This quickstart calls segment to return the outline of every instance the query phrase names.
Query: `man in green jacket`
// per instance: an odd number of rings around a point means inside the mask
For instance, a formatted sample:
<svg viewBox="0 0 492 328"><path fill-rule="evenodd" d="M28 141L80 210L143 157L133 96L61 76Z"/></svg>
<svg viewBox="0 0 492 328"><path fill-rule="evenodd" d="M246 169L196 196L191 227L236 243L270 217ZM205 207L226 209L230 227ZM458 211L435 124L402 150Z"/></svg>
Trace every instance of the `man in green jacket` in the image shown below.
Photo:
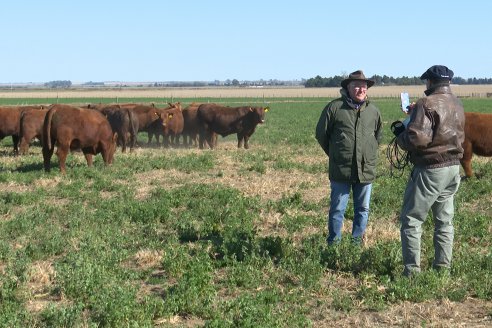
<svg viewBox="0 0 492 328"><path fill-rule="evenodd" d="M358 70L350 74L348 78L341 82L341 97L330 102L323 110L316 128L316 138L323 150L329 158L329 177L331 190L328 220L328 244L332 244L341 240L344 216L350 193L352 189L354 204L354 216L352 230L352 237L355 243L361 243L363 239L368 220L371 191L376 169L378 154L378 147L382 137L382 123L380 111L367 97L367 89L374 85L374 81L366 79L362 71Z"/></svg>

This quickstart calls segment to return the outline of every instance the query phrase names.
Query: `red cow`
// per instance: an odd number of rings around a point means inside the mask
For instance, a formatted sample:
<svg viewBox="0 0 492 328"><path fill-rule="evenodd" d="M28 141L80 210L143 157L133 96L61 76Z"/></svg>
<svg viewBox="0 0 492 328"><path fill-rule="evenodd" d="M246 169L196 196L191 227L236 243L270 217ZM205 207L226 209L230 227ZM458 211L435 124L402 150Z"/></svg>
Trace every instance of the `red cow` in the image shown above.
<svg viewBox="0 0 492 328"><path fill-rule="evenodd" d="M19 152L18 143L19 145L20 123L20 119L22 114L25 110L38 109L43 108L43 106L19 106L15 107L0 107L0 141L7 136L12 136L13 145L14 153L16 156Z"/></svg>
<svg viewBox="0 0 492 328"><path fill-rule="evenodd" d="M162 130L164 137L164 144L167 148L170 144L175 147L179 146L179 138L183 131L184 123L183 115L181 107L181 104L178 102L174 104L169 103L169 108L165 109L161 115L162 125Z"/></svg>
<svg viewBox="0 0 492 328"><path fill-rule="evenodd" d="M20 153L24 155L28 153L29 146L31 141L35 138L41 141L42 139L42 133L44 120L48 109L40 109L38 110L28 110L24 111L21 115L20 122L20 131L19 135L20 141L19 147L20 149Z"/></svg>
<svg viewBox="0 0 492 328"><path fill-rule="evenodd" d="M138 131L146 131L148 134L148 143L149 145L154 135L158 145L160 143L159 136L162 135L162 122L161 115L165 109L156 108L155 106L137 105L132 109L135 114L137 114L139 125Z"/></svg>
<svg viewBox="0 0 492 328"><path fill-rule="evenodd" d="M492 156L492 114L465 112L465 138L463 144L464 154L461 160L461 164L465 172L465 177L470 177L473 175L471 163L472 155L475 154L481 156Z"/></svg>
<svg viewBox="0 0 492 328"><path fill-rule="evenodd" d="M248 141L250 137L254 132L258 124L264 123L265 117L265 113L270 109L267 107L251 107L247 106L237 107L226 107L215 104L201 104L198 109L197 116L200 127L199 145L202 150L206 140L212 150L216 146L213 137L213 133L225 136L236 133L238 141L238 148L241 148L244 141L244 148L249 149Z"/></svg>
<svg viewBox="0 0 492 328"><path fill-rule="evenodd" d="M117 141L119 146L120 144L122 148L122 152L126 152L127 145L131 146L129 147L132 152L136 144L138 129L139 124L137 115L128 107L122 107L122 105L107 105L104 107L99 107L99 111L106 116L111 126L113 133L117 133Z"/></svg>
<svg viewBox="0 0 492 328"><path fill-rule="evenodd" d="M82 150L87 161L88 166L92 166L92 156L101 153L105 164L108 165L112 163L114 154L116 147L115 143L117 135L113 133L110 125L105 116L98 111L89 109L84 109L66 105L57 105L52 105L45 117L43 128L43 136L42 140L44 165L45 171L49 172L51 168L51 158L53 154L55 145L57 146L57 156L59 160L60 170L62 173L66 173L66 158L70 150Z"/></svg>
<svg viewBox="0 0 492 328"><path fill-rule="evenodd" d="M198 108L201 104L192 103L182 111L183 118L184 124L182 135L183 135L183 145L190 147L193 143L197 148L198 144L199 124L197 117L197 112Z"/></svg>

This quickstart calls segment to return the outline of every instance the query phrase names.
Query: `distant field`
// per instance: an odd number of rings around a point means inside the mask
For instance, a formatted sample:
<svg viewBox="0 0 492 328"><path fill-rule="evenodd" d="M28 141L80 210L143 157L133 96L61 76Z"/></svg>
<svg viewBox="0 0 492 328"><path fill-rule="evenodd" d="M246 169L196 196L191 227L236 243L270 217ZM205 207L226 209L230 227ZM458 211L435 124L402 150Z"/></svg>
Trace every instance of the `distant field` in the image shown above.
<svg viewBox="0 0 492 328"><path fill-rule="evenodd" d="M257 98L261 97L270 98L284 98L297 97L301 98L312 97L323 97L331 98L339 96L339 88L304 88L295 87L291 88L146 88L116 89L97 89L85 90L81 89L59 90L0 90L0 98L209 98ZM398 97L400 92L404 91L409 93L411 97L420 97L423 93L426 86L376 86L371 88L368 92L369 97ZM465 97L492 97L492 85L456 85L451 87L456 96Z"/></svg>

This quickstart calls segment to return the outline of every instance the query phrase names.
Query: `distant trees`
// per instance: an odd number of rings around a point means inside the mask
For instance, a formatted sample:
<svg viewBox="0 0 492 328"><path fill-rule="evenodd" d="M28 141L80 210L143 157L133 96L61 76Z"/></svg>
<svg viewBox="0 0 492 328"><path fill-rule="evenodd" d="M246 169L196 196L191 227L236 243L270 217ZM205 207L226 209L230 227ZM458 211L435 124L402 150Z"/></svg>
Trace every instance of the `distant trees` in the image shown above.
<svg viewBox="0 0 492 328"><path fill-rule="evenodd" d="M44 86L50 88L70 88L72 84L72 82L68 80L58 80L56 81L52 81L44 83Z"/></svg>
<svg viewBox="0 0 492 328"><path fill-rule="evenodd" d="M409 77L405 76L396 78L385 75L382 76L378 75L374 75L368 79L375 80L375 85L420 85L424 84L424 81L420 80L420 77ZM306 88L313 87L340 87L341 80L345 80L346 76L322 77L318 75L316 77L308 79L303 83ZM468 84L492 84L492 78L470 78L466 79L459 77L455 77L451 80L453 84L459 84L463 85Z"/></svg>

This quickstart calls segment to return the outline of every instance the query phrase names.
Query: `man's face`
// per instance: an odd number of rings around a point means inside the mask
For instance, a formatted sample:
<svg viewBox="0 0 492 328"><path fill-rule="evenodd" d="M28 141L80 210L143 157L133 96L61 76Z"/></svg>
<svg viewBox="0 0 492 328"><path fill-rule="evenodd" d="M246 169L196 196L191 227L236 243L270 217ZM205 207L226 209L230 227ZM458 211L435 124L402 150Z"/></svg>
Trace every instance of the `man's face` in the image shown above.
<svg viewBox="0 0 492 328"><path fill-rule="evenodd" d="M347 88L348 88L349 95L353 100L357 102L361 102L365 100L367 95L367 83L363 81L353 81L348 84Z"/></svg>

